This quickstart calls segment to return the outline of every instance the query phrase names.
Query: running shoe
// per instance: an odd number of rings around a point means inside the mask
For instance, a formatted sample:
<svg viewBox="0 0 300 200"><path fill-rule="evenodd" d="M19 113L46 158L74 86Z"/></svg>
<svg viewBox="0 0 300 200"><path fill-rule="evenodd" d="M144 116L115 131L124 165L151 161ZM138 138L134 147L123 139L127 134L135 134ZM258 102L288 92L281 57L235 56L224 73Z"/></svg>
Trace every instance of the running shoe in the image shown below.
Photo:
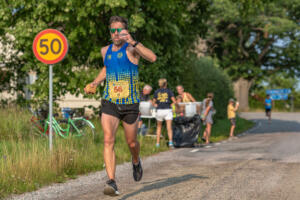
<svg viewBox="0 0 300 200"><path fill-rule="evenodd" d="M158 143L156 143L156 147L159 148L160 146L160 144Z"/></svg>
<svg viewBox="0 0 300 200"><path fill-rule="evenodd" d="M107 181L105 185L103 193L106 195L113 196L118 196L120 194L117 187L115 180L111 179Z"/></svg>
<svg viewBox="0 0 300 200"><path fill-rule="evenodd" d="M132 161L133 171L133 177L135 181L139 181L141 180L143 175L143 171L141 163L141 161L139 158L139 162L138 164L134 164Z"/></svg>
<svg viewBox="0 0 300 200"><path fill-rule="evenodd" d="M174 148L174 145L172 141L168 141L170 142L168 144L169 148Z"/></svg>

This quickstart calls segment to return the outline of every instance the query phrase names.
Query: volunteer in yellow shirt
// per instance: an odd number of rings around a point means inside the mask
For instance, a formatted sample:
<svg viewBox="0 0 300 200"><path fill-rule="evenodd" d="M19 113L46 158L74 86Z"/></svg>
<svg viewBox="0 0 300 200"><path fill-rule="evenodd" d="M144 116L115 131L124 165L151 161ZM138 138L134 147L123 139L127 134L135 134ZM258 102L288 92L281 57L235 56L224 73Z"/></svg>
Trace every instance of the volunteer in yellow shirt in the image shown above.
<svg viewBox="0 0 300 200"><path fill-rule="evenodd" d="M236 111L237 111L239 106L239 102L237 102L235 103L234 99L230 99L229 102L229 103L227 107L227 112L228 118L230 121L231 122L230 137L234 137L234 131L236 124Z"/></svg>

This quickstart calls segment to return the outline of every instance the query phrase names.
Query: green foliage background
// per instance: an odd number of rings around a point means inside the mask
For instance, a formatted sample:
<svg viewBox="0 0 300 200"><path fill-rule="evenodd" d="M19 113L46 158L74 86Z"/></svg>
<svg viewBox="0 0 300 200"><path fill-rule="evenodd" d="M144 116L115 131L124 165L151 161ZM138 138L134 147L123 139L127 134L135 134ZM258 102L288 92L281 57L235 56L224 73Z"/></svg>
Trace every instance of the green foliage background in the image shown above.
<svg viewBox="0 0 300 200"><path fill-rule="evenodd" d="M258 81L273 73L282 72L286 72L292 76L300 76L300 59L299 55L300 39L300 26L299 22L300 16L300 0L214 0L210 10L212 14L208 23L210 27L208 33L207 38L210 54L215 56L220 59L220 66L225 70L232 80L236 80L241 78Z"/></svg>
<svg viewBox="0 0 300 200"><path fill-rule="evenodd" d="M29 87L34 93L37 100L48 100L48 66L37 61L32 52L32 42L36 34L47 28L53 28L62 31L68 39L70 47L69 52L65 60L54 67L54 99L69 92L76 95L83 94L83 89L86 84L93 80L103 65L100 49L111 42L109 37L108 24L109 18L114 15L119 15L129 19L129 30L136 39L154 51L159 59L153 64L142 60L139 66L141 86L147 83L153 85L157 90L157 79L164 77L168 79L169 86L174 92L176 84L187 84L186 88L192 90L196 88L203 91L203 87L196 87L200 79L191 77L187 78L188 74L194 75L191 71L190 64L195 58L192 52L199 37L206 39L208 46L208 55L220 61L218 65L233 81L242 78L253 80L255 84L274 73L283 72L294 78L299 76L300 70L299 39L300 0L194 0L166 0L162 1L154 0L145 1L139 0L88 0L84 1L74 0L67 1L51 0L40 1L32 0L0 0L0 42L5 45L9 43L16 52L8 59L1 53L0 58L0 68L0 91L18 91L21 97L24 87ZM38 73L38 79L34 85L27 86L25 80L26 73L32 70ZM100 88L94 97L100 98L102 92ZM193 93L193 95L203 98L203 94ZM13 35L15 39L11 39L8 35ZM195 84L194 87L187 86L190 84ZM189 79L195 83L184 80ZM12 85L12 81L18 84Z"/></svg>
<svg viewBox="0 0 300 200"><path fill-rule="evenodd" d="M190 92L198 101L202 101L207 95L207 93L212 92L214 93L214 106L217 112L214 118L222 118L227 117L227 107L229 98L233 97L233 92L230 80L228 76L224 74L222 70L218 67L218 63L211 58L207 57L204 57L199 59L195 58L190 60L190 62L186 64L189 68L181 78L183 84L185 88L185 91Z"/></svg>
<svg viewBox="0 0 300 200"><path fill-rule="evenodd" d="M48 66L37 61L32 52L32 43L36 34L45 29L52 28L60 30L68 38L69 50L67 57L60 63L54 66L54 99L68 92L78 95L83 92L84 86L95 78L103 64L100 49L110 43L110 38L108 27L109 18L114 15L119 15L129 19L129 30L136 39L155 52L159 58L153 65L143 60L140 64L140 77L141 83L151 83L155 84L160 77L170 77L168 82L175 86L179 79L177 75L185 70L180 64L187 59L189 52L193 47L193 43L199 36L204 35L207 29L206 21L209 16L209 0L198 1L190 0L185 1L173 0L158 1L154 0L145 1L137 0L88 0L84 1L76 0L65 1L53 0L42 1L26 0L2 1L0 3L0 34L2 38L2 43L10 43L19 52L23 54L13 60L6 60L0 56L0 62L10 67L6 76L13 76L13 72L17 72L19 83L13 90L23 90L24 82L20 81L26 72L33 70L38 73L38 80L30 88L35 94L35 98L46 100L48 96ZM13 35L16 39L10 42L5 36L6 32ZM3 84L11 78L1 79ZM100 97L101 90L96 96Z"/></svg>

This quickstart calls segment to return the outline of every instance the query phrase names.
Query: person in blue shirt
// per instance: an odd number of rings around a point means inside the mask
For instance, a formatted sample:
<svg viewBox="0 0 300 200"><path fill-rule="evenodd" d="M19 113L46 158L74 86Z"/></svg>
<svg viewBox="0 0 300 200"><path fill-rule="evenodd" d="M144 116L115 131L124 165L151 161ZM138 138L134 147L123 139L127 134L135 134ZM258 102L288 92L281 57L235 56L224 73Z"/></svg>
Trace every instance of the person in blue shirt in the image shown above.
<svg viewBox="0 0 300 200"><path fill-rule="evenodd" d="M139 89L139 81L138 64L141 57L151 62L156 62L156 55L149 49L139 42L134 40L128 31L128 20L119 16L111 16L109 23L110 36L113 43L102 48L101 52L104 63L104 66L94 81L86 86L85 91L87 93L94 93L97 86L106 79L106 83L101 102L101 122L104 135L104 159L107 175L109 180L106 183L104 190L104 194L114 196L119 194L115 180L116 162L114 147L116 132L119 126L119 122L122 121L126 139L132 156L133 175L134 181L140 181L142 177L143 173L142 167L139 155L140 150L140 146L137 140L138 121L140 96Z"/></svg>
<svg viewBox="0 0 300 200"><path fill-rule="evenodd" d="M267 118L268 116L269 124L271 121L271 112L273 104L272 98L271 100L269 93L268 95L267 93L267 96L264 102L265 107L265 111Z"/></svg>

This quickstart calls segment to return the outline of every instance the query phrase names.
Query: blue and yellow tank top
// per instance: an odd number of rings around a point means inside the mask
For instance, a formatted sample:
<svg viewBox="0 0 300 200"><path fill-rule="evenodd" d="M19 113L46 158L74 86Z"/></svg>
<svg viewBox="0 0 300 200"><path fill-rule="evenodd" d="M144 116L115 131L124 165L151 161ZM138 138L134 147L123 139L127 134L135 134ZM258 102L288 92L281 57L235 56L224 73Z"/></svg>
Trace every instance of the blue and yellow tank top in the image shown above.
<svg viewBox="0 0 300 200"><path fill-rule="evenodd" d="M106 83L104 91L103 98L104 99L116 104L132 104L140 102L139 95L140 97L138 84L139 82L138 69L138 65L133 64L128 58L126 53L126 49L129 43L125 43L118 51L112 51L112 43L108 49L104 60L104 64L106 67Z"/></svg>

